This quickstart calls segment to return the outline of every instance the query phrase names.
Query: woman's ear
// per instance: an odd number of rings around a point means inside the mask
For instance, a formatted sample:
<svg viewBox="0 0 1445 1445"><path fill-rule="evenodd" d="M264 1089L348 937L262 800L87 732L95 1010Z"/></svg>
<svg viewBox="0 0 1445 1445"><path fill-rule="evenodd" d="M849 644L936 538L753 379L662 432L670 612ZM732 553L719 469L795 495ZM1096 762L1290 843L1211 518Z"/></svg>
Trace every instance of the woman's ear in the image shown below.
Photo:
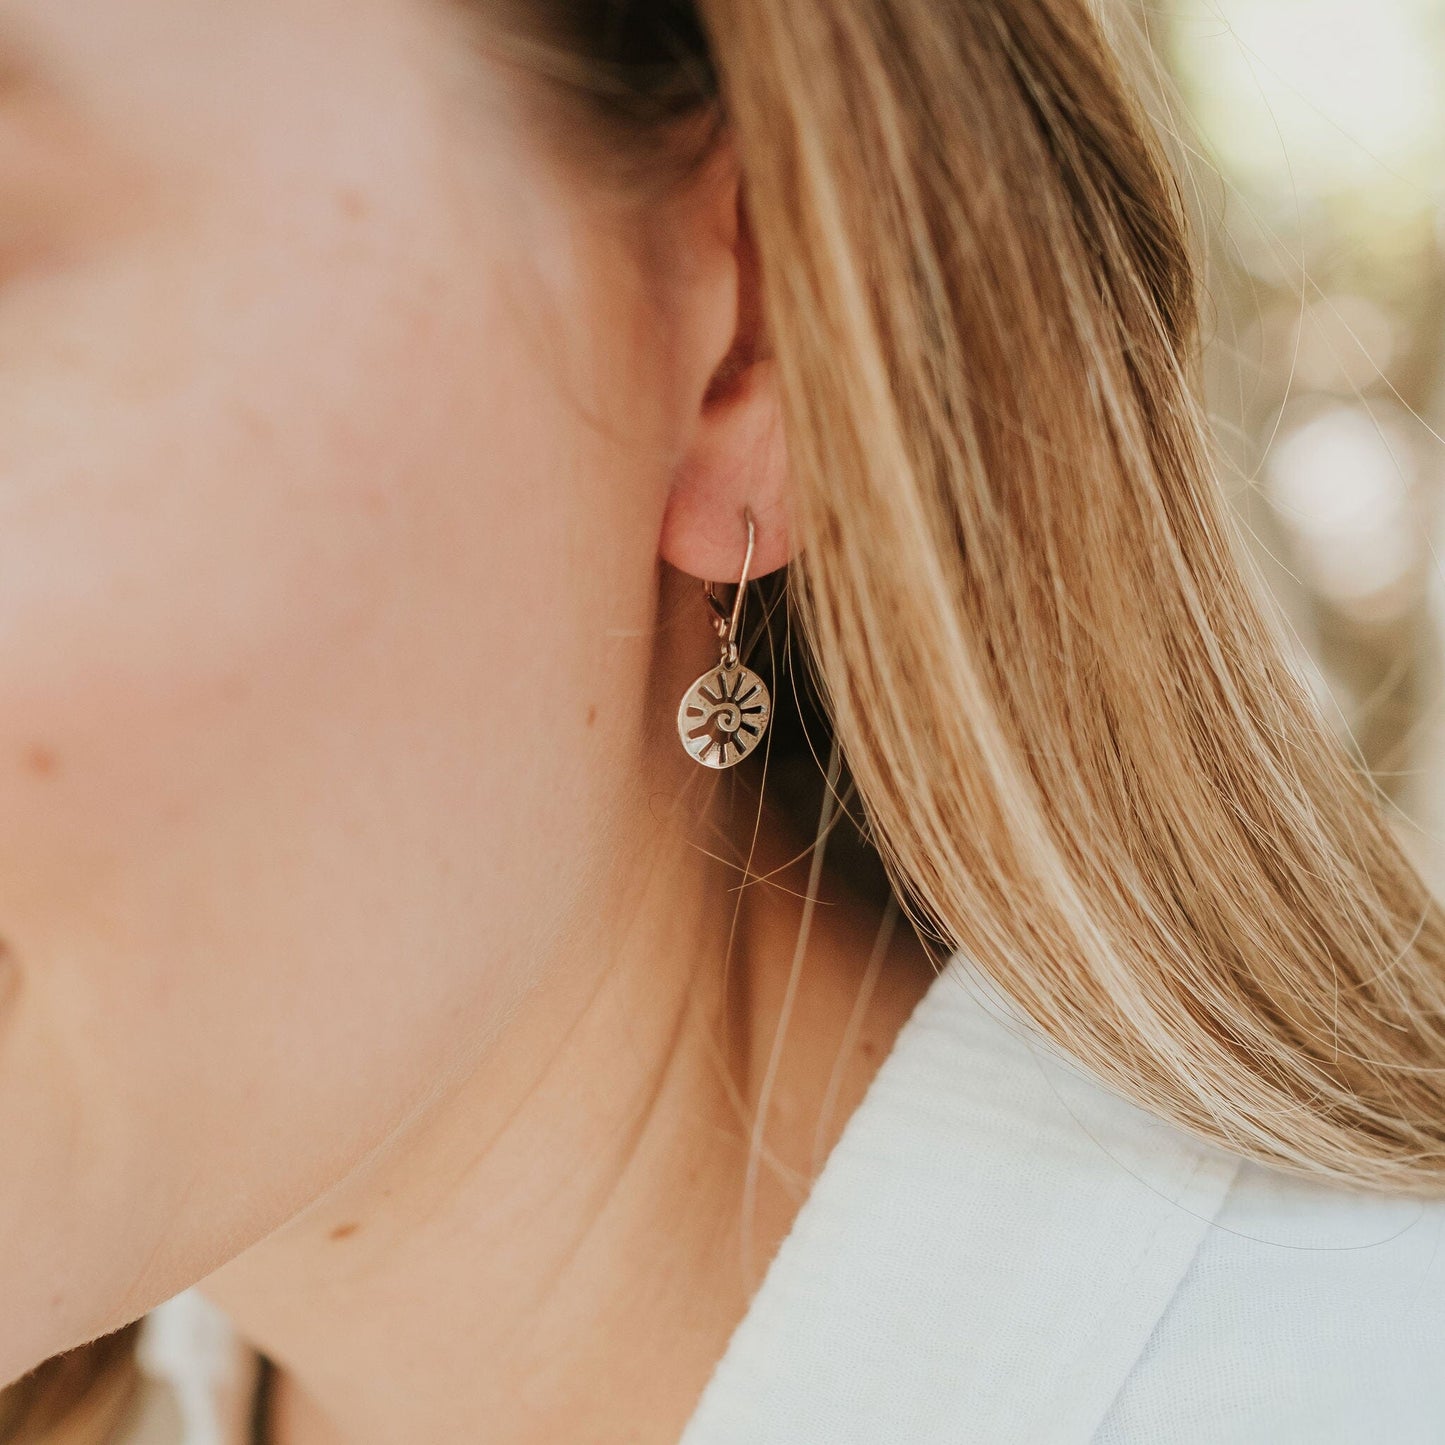
<svg viewBox="0 0 1445 1445"><path fill-rule="evenodd" d="M775 365L765 332L759 270L736 167L730 151L719 166L709 170L705 203L712 211L712 223L699 229L721 264L698 265L693 274L713 291L704 301L714 319L707 337L707 383L687 422L684 446L671 483L659 544L660 555L667 563L695 577L722 583L737 580L748 540L744 508L751 508L756 530L750 577L762 576L787 564L790 556L786 501L787 467Z"/></svg>

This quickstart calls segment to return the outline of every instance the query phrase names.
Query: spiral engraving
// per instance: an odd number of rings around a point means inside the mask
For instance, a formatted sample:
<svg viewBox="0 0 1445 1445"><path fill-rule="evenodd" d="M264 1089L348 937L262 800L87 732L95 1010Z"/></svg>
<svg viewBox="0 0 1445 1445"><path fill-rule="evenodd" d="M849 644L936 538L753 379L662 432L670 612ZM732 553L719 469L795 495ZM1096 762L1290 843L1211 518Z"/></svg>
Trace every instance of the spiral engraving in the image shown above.
<svg viewBox="0 0 1445 1445"><path fill-rule="evenodd" d="M700 763L715 770L732 766L748 755L762 739L770 716L770 696L762 679L745 666L717 666L698 678L684 695L678 711L678 730L687 752Z"/></svg>

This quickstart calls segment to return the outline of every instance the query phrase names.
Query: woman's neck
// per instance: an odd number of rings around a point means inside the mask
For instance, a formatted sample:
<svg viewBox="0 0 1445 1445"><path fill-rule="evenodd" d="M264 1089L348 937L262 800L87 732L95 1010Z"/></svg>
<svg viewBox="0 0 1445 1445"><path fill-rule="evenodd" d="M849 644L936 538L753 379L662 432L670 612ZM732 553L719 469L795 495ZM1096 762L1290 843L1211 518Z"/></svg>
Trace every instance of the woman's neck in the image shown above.
<svg viewBox="0 0 1445 1445"><path fill-rule="evenodd" d="M391 1445L410 1440L484 1440L520 1445L586 1438L591 1444L672 1445L810 1184L815 1162L832 1144L933 972L909 931L900 927L845 1058L839 1058L880 921L863 905L823 887L793 997L787 987L804 906L808 862L771 830L755 852L752 875L772 875L743 889L734 933L737 874L697 848L664 848L618 892L610 914L546 970L467 1078L431 1100L368 1165L204 1281L201 1290L228 1312L244 1336L277 1363L269 1445ZM754 1115L768 1093L761 1167L749 1168ZM723 962L732 931L731 987L723 991ZM782 1016L787 1033L770 1069Z"/></svg>

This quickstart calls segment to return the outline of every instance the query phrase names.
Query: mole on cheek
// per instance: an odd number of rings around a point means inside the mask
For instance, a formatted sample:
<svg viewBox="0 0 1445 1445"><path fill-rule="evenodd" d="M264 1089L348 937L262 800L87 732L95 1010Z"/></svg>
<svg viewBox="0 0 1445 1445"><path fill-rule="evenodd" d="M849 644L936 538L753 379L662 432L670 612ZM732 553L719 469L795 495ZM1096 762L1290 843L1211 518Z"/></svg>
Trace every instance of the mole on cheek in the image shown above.
<svg viewBox="0 0 1445 1445"><path fill-rule="evenodd" d="M359 1224L355 1222L349 1222L338 1225L331 1230L329 1236L333 1240L340 1240L348 1237L357 1231Z"/></svg>
<svg viewBox="0 0 1445 1445"><path fill-rule="evenodd" d="M37 776L49 776L55 774L58 764L58 758L54 750L42 744L37 743L30 746L26 751L24 757L24 765L27 771Z"/></svg>
<svg viewBox="0 0 1445 1445"><path fill-rule="evenodd" d="M590 727L595 723L597 715L597 709L596 705L590 705L586 715L586 725Z"/></svg>

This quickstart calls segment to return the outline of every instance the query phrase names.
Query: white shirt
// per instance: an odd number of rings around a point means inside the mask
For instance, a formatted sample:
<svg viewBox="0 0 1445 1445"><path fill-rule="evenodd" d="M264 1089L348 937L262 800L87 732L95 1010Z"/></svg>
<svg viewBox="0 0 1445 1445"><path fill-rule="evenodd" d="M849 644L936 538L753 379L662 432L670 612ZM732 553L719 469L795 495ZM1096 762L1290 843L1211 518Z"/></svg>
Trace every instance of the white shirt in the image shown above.
<svg viewBox="0 0 1445 1445"><path fill-rule="evenodd" d="M837 1142L701 1397L680 1445L1445 1445L1445 1199L1421 1201L1293 1178L1206 1143L1120 1098L1053 1045L959 952L916 1006ZM245 1420L258 1362L214 1307L190 1289L151 1313L142 1330L141 1357L148 1381L140 1413L115 1445L245 1445Z"/></svg>

